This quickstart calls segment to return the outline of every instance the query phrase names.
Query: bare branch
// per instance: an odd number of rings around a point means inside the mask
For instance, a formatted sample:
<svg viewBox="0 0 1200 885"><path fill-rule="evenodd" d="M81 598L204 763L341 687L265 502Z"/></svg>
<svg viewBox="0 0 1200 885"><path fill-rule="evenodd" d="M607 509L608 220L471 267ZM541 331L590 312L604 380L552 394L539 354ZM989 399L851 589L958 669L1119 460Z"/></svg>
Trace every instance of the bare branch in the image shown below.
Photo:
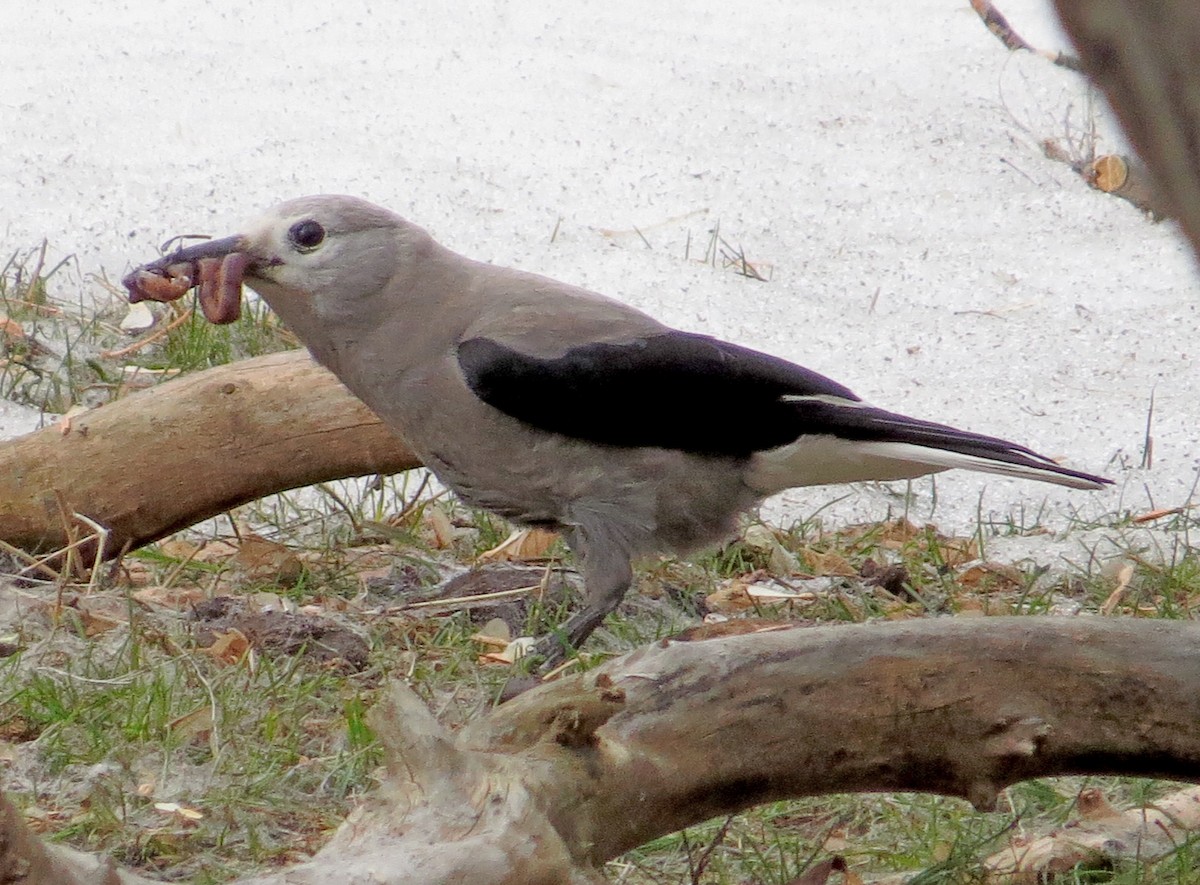
<svg viewBox="0 0 1200 885"><path fill-rule="evenodd" d="M246 502L278 491L349 476L394 473L420 465L416 456L331 374L313 363L304 351L294 351L246 360L180 378L73 417L68 425L51 427L0 445L0 540L27 550L62 548L71 542L60 514L58 494L68 509L108 529L106 555L144 544ZM79 554L90 561L94 549L83 549Z"/></svg>
<svg viewBox="0 0 1200 885"><path fill-rule="evenodd" d="M832 792L917 790L967 798L980 808L992 807L1000 788L1025 778L1069 774L1130 774L1200 781L1200 656L1200 626L1188 623L1091 618L1059 619L1026 617L934 620L790 630L696 642L666 642L634 652L592 671L531 690L453 735L442 728L408 689L395 684L371 717L388 755L388 777L376 798L349 818L327 846L306 864L249 881L256 883L434 883L468 881L483 885L600 883L602 863L663 834L764 802Z"/></svg>

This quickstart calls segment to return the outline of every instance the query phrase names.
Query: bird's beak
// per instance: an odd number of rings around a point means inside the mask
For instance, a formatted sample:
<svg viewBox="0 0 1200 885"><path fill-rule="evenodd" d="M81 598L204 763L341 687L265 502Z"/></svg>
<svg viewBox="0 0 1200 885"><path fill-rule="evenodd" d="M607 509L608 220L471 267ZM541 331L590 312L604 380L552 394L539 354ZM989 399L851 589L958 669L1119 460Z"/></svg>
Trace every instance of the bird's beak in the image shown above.
<svg viewBox="0 0 1200 885"><path fill-rule="evenodd" d="M223 258L232 253L242 249L244 242L244 238L238 235L223 238L206 240L182 249L163 257L160 261L172 263L196 261L207 258Z"/></svg>
<svg viewBox="0 0 1200 885"><path fill-rule="evenodd" d="M240 316L240 299L243 280L252 263L252 257L246 249L246 239L240 235L202 242L171 253L135 269L121 281L129 293L130 302L149 300L164 302L177 300L193 287L198 288L198 300L207 319L218 324L232 323Z"/></svg>

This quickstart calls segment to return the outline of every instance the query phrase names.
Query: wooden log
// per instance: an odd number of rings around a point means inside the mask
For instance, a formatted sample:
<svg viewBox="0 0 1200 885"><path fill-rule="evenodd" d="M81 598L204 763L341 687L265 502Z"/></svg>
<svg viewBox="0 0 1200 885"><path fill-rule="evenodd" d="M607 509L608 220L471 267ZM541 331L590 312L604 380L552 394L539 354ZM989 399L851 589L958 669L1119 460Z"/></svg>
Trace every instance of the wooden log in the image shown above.
<svg viewBox="0 0 1200 885"><path fill-rule="evenodd" d="M469 882L479 885L599 885L602 863L657 836L769 801L836 792L915 790L962 797L988 809L1002 787L1026 778L1071 774L1145 775L1200 782L1200 624L1123 619L1019 617L927 620L789 630L695 642L663 642L608 662L595 670L536 688L453 733L440 726L412 690L394 683L369 719L385 748L387 775L377 796L351 816L325 846L308 862L243 880L243 885L296 885L327 882L423 885ZM0 844L29 844L18 818L0 819ZM76 883L105 881L82 872L53 881Z"/></svg>
<svg viewBox="0 0 1200 885"><path fill-rule="evenodd" d="M143 545L244 503L288 489L351 476L394 473L421 465L415 455L330 373L315 364L303 350L250 359L175 379L75 417L68 422L0 444L0 539L26 550L54 550L67 544L72 530L69 513L80 514L108 529L106 556Z"/></svg>

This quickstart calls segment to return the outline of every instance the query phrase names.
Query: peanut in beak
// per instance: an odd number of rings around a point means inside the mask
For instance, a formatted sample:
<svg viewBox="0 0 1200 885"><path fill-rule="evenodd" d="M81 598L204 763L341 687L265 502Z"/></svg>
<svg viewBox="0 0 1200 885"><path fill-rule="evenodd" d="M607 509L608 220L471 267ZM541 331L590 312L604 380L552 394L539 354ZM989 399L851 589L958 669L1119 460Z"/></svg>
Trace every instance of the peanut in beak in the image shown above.
<svg viewBox="0 0 1200 885"><path fill-rule="evenodd" d="M227 324L236 321L240 315L241 291L245 273L250 263L250 256L243 252L232 252L221 258L206 257L190 261L173 261L174 256L167 256L136 269L121 281L129 293L129 300L134 303L145 300L164 302L179 300L190 288L197 288L198 303L206 319L215 324Z"/></svg>

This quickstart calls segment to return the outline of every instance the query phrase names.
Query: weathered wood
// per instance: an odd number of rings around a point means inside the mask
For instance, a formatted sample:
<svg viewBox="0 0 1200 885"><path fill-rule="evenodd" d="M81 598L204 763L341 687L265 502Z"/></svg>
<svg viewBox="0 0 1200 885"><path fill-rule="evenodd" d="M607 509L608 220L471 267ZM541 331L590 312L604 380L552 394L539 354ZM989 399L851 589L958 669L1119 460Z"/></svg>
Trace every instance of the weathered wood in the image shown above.
<svg viewBox="0 0 1200 885"><path fill-rule="evenodd" d="M421 464L412 452L330 373L315 364L302 350L250 359L175 379L70 419L69 428L52 427L0 444L0 539L27 550L54 550L69 541L58 494L68 508L108 528L107 554L114 555L127 545L134 548L247 502L279 491L350 476L395 473Z"/></svg>
<svg viewBox="0 0 1200 885"><path fill-rule="evenodd" d="M387 752L388 775L376 798L349 818L326 846L307 863L242 881L262 885L313 883L473 883L477 885L600 884L600 864L657 836L766 801L834 792L916 790L963 797L989 808L1001 787L1026 778L1070 774L1130 774L1200 781L1200 624L1144 620L1029 618L938 619L791 630L697 642L666 642L631 653L590 672L531 690L453 735L439 725L410 690L395 684L370 716ZM103 881L80 874L65 883ZM0 831L0 844L21 834Z"/></svg>
<svg viewBox="0 0 1200 885"><path fill-rule="evenodd" d="M1154 175L1156 193L1164 196L1166 214L1176 217L1200 256L1200 64L1200 5L1190 0L1055 0L1059 15L1077 47L1086 73L1103 89L1136 150Z"/></svg>

